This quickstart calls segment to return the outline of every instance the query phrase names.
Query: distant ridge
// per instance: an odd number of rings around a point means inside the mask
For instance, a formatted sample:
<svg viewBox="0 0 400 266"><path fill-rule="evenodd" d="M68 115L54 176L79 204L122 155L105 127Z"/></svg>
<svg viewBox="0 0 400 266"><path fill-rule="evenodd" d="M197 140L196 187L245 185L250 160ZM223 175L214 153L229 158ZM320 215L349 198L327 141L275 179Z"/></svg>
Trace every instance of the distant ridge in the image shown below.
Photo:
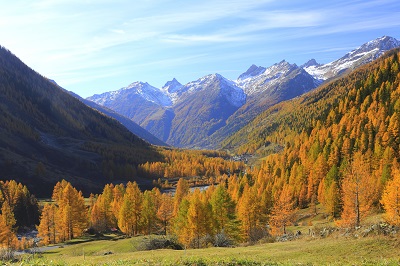
<svg viewBox="0 0 400 266"><path fill-rule="evenodd" d="M217 74L208 75L184 85L180 84L176 79L168 82L160 90L151 86L151 90L143 90L139 93L135 91L134 95L122 97L129 86L120 90L90 97L88 99L113 110L131 119L160 139L173 146L191 148L219 148L222 141L227 137L241 128L269 107L279 102L297 97L317 87L327 80L338 76L344 73L376 59L389 50L400 46L400 42L392 37L384 36L364 44L340 58L328 64L319 64L315 59L311 59L301 67L284 60L269 67L252 65L235 80L231 81ZM204 93L218 87L224 91L229 87L229 93L221 93L224 97L208 101ZM232 100L237 100L233 105L233 109L228 106L224 113L223 102L232 104ZM220 84L225 84L223 90ZM196 125L191 122L196 120ZM189 135L186 131L192 131ZM143 84L139 82L132 84ZM245 94L241 95L240 90Z"/></svg>

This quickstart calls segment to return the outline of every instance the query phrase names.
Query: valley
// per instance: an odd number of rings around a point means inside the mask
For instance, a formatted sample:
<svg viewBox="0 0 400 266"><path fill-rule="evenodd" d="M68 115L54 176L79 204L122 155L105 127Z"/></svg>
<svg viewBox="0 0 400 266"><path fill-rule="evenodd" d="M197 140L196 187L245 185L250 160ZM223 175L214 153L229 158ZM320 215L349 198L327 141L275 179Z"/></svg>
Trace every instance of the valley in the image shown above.
<svg viewBox="0 0 400 266"><path fill-rule="evenodd" d="M312 60L302 67L282 61L268 68L252 66L234 82L218 74L212 74L184 85L173 79L160 90L144 82L136 82L121 90L93 97L94 104L71 94L35 72L3 47L0 51L0 79L1 145L0 162L3 176L0 185L2 259L10 261L16 259L21 263L51 264L55 256L63 255L55 264L78 264L87 259L88 263L153 264L235 265L292 264L397 264L400 258L394 251L398 246L400 170L400 53L398 48L383 52L399 44L394 38L382 37L364 45L332 63L321 65ZM18 230L36 227L38 231L38 245L62 245L64 249L50 249L40 259L29 255L16 258L14 251L32 247L35 239L15 237ZM128 130L118 113L124 111L140 120ZM160 134L153 137L136 126L146 124L150 133L152 125ZM213 148L209 150L185 149L178 147ZM39 203L35 196L49 199ZM139 130L142 137L132 134ZM172 247L181 251L164 249Z"/></svg>

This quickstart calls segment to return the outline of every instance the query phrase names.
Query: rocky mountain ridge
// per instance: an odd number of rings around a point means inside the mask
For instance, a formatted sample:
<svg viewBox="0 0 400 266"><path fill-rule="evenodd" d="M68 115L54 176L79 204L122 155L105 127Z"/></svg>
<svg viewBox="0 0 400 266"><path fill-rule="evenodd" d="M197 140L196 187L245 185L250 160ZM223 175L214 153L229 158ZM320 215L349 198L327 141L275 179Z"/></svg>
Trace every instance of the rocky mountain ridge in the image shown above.
<svg viewBox="0 0 400 266"><path fill-rule="evenodd" d="M93 96L87 99L103 105L127 117L140 125L160 139L171 145L192 148L218 148L219 143L226 137L239 129L273 104L296 97L316 88L325 81L338 75L374 60L390 49L400 46L400 42L391 37L385 36L366 43L337 60L327 64L320 64L313 58L300 67L285 60L267 67L253 65L235 80L230 80L219 74L210 74L184 85L178 82L175 78L167 83L160 89L143 82L136 82L122 89ZM204 130L203 124L213 124L213 129L198 135L203 137L200 139L172 129L175 128L191 131L193 129L176 123L182 123L184 116L203 114L207 114L194 126L191 122L191 127L197 128L197 132ZM220 117L217 124L214 118L225 103L229 105L229 116ZM189 117L187 121L197 121L193 117ZM183 139L175 135L187 135ZM213 91L218 90L218 97ZM211 104L201 105L207 101ZM211 95L216 98L211 99Z"/></svg>

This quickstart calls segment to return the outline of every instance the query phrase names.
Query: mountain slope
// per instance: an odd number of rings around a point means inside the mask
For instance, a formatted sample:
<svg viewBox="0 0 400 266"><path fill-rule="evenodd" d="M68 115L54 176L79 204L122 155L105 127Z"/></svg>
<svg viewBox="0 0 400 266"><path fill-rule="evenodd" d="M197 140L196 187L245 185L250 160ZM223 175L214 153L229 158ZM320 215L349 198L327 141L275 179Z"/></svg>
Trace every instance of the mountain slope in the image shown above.
<svg viewBox="0 0 400 266"><path fill-rule="evenodd" d="M92 101L99 105L104 106L132 120L161 140L164 141L168 138L172 116L167 107L172 105L172 100L163 92L147 83L139 82L135 82L122 89L88 97L87 100Z"/></svg>
<svg viewBox="0 0 400 266"><path fill-rule="evenodd" d="M291 200L299 209L308 208L316 215L316 205L321 204L331 218L336 220L337 224L344 228L354 228L365 222L368 215L376 213L383 205L386 212L399 210L391 207L399 193L393 181L397 179L399 174L400 148L400 48L387 53L381 58L323 85L317 89L295 99L277 104L268 109L226 142L226 148L235 148L239 153L246 152L257 153L263 158L258 167L254 167L251 171L255 186L254 191L262 191L276 198L288 188ZM388 223L393 223L397 213L383 216ZM389 191L393 191L393 197L387 197Z"/></svg>
<svg viewBox="0 0 400 266"><path fill-rule="evenodd" d="M72 92L68 91L68 93L76 98L88 106L99 111L104 114L110 117L115 119L128 129L132 133L153 145L163 146L167 146L169 145L162 141L140 126L131 120L108 108L95 103L95 102L87 100L82 98L78 95Z"/></svg>
<svg viewBox="0 0 400 266"><path fill-rule="evenodd" d="M82 103L45 78L33 71L7 50L1 47L0 52L0 124L0 165L2 170L1 178L11 178L24 183L37 195L44 195L50 192L56 182L63 178L67 179L77 187L86 191L96 192L100 190L106 182L110 182L111 178L131 178L135 176L135 165L160 158L159 154L147 143L131 133L118 122L103 115Z"/></svg>
<svg viewBox="0 0 400 266"><path fill-rule="evenodd" d="M399 78L399 50L389 51L386 56L367 65L359 68L350 74L321 86L317 89L292 100L280 103L271 107L261 114L235 134L224 141L224 148L236 149L242 152L253 152L257 150L261 153L273 143L284 146L289 142L302 139L301 134L316 134L320 129L325 127L327 132L337 133L342 131L351 141L352 145L360 145L361 140L357 140L366 129L374 138L379 135L382 142L382 135L387 129L391 116L396 115L400 112L400 100L398 91L400 82ZM341 123L347 123L345 127L337 125ZM369 145L375 144L370 138ZM383 145L389 145L388 141ZM370 111L366 114L366 110Z"/></svg>
<svg viewBox="0 0 400 266"><path fill-rule="evenodd" d="M190 83L184 86L178 91L181 95L177 103L172 107L175 115L167 142L174 146L183 147L194 146L198 143L214 133L218 129L225 125L226 120L241 106L246 102L246 96L242 89L238 88L233 82L226 79L218 74L212 74Z"/></svg>
<svg viewBox="0 0 400 266"><path fill-rule="evenodd" d="M243 88L247 95L247 102L228 118L225 126L220 129L211 136L201 143L201 146L211 148L220 147L219 145L226 137L231 135L244 126L261 113L271 106L279 102L293 98L298 96L317 87L318 83L306 72L302 68L290 63L283 61L268 68L257 67L251 66L248 71L240 75L236 83ZM255 68L255 72L250 70Z"/></svg>

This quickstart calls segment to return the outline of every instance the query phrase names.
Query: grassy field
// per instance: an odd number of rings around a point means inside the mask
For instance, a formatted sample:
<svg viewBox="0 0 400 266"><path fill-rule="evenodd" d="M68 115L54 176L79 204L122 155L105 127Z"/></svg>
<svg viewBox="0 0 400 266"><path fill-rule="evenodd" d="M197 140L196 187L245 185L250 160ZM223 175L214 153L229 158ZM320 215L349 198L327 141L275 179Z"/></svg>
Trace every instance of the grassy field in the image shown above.
<svg viewBox="0 0 400 266"><path fill-rule="evenodd" d="M324 238L319 237L318 230L322 228L330 228L334 227L334 222L328 218L323 208L318 205L318 215L312 214L309 209L298 210L296 225L288 228L292 232L301 231L301 238L292 241L269 243L260 243L250 246L242 246L231 248L217 248L178 250L163 250L141 251L140 245L145 241L159 236L141 236L127 239L117 235L108 235L100 239L92 237L77 239L65 244L61 247L46 251L39 257L26 256L23 261L19 261L17 265L232 265L363 265L400 265L400 235L390 236L371 234L367 237L355 236L355 234L345 234L341 231L337 231ZM375 224L381 221L381 214L376 214L369 217L366 223ZM308 235L310 229L316 233L314 237Z"/></svg>
<svg viewBox="0 0 400 266"><path fill-rule="evenodd" d="M137 251L137 247L144 237L139 237L124 239L113 239L71 243L61 248L57 248L43 253L42 258L26 258L22 263L18 261L18 265L400 265L400 238L377 236L362 238L330 237L323 239L313 239L306 237L294 241L259 244L245 247L196 249L182 250L169 250Z"/></svg>

